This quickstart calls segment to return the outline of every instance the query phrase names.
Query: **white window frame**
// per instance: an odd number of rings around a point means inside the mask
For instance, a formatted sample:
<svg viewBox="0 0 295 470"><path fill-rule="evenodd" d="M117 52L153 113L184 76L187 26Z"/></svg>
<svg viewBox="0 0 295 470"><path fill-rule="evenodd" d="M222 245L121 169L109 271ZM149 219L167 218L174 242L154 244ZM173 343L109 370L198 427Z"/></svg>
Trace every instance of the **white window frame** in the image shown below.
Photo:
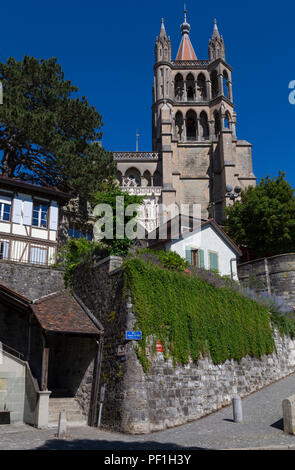
<svg viewBox="0 0 295 470"><path fill-rule="evenodd" d="M33 201L32 218L32 227L34 227L44 229L48 229L49 223L49 204L46 202ZM47 207L47 212L46 227L42 226L41 225L41 219L42 209L42 205ZM34 217L34 207L35 205L39 205L38 214L38 225L34 225L33 223Z"/></svg>
<svg viewBox="0 0 295 470"><path fill-rule="evenodd" d="M9 201L0 196L0 222L10 222L11 220L11 212L12 200L13 199L9 198L10 200ZM4 206L5 204L10 206L10 213L9 220L5 220L3 219L4 213Z"/></svg>

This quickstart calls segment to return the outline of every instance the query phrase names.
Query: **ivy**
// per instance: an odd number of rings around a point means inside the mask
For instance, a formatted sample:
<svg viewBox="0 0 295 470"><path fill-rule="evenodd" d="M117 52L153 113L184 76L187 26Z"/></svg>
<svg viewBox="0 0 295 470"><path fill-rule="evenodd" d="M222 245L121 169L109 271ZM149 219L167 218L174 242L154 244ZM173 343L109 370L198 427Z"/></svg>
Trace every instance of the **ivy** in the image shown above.
<svg viewBox="0 0 295 470"><path fill-rule="evenodd" d="M240 360L247 355L258 358L265 354L271 354L275 348L270 318L267 308L251 299L241 296L235 291L229 288L214 287L202 279L174 270L169 270L157 265L145 261L137 257L126 261L125 266L125 280L131 290L137 324L135 326L143 332L143 339L139 342L137 354L145 370L149 367L149 361L146 355L146 348L152 338L154 345L157 339L163 342L164 348L164 356L172 358L175 364L186 364L191 359L196 362L202 355L210 354L214 364L219 364L229 359ZM286 331L286 327L280 324L281 331Z"/></svg>

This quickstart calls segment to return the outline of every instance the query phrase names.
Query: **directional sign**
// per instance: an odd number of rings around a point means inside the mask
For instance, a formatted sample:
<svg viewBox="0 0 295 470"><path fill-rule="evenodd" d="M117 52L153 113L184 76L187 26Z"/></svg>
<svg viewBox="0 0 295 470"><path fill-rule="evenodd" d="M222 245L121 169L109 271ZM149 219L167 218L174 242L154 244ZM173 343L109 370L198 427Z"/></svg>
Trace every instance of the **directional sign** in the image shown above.
<svg viewBox="0 0 295 470"><path fill-rule="evenodd" d="M142 332L140 331L126 331L126 340L141 340L142 338Z"/></svg>

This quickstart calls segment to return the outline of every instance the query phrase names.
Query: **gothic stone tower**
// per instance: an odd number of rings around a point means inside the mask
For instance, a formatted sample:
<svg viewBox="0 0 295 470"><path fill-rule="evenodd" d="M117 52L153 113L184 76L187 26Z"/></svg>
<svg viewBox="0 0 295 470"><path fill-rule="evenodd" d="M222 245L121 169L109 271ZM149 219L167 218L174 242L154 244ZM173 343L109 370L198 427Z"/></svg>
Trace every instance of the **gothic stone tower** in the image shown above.
<svg viewBox="0 0 295 470"><path fill-rule="evenodd" d="M250 185L255 185L256 180L252 170L252 160L251 143L236 138L236 114L234 110L232 86L232 68L226 63L224 41L218 30L215 19L212 37L209 41L209 60L198 60L189 37L190 29L185 13L181 28L182 38L175 61L171 57L171 43L162 20L160 36L156 39L152 115L153 151L161 153L162 165L162 203L167 204L175 202L179 205L183 203L198 203L202 205L202 214L203 218L214 217L219 223L224 218L224 206L233 202L226 196L228 187L243 189Z"/></svg>
<svg viewBox="0 0 295 470"><path fill-rule="evenodd" d="M244 140L238 140L236 134L236 114L234 110L232 86L232 68L226 63L224 41L220 35L215 21L212 37L209 41L209 60L198 60L189 37L190 29L185 13L184 21L181 26L182 36L176 59L172 61L171 44L162 19L160 34L156 39L155 54L152 117L152 152L113 152L117 162L118 180L123 189L146 197L143 208L142 221L148 230L152 230L159 221L158 204L161 202L166 205L177 203L179 207L183 204L202 204L202 218L214 217L219 224L224 219L224 206L233 203L228 194L229 187L238 191L256 183L256 179L252 171L252 157L251 144Z"/></svg>

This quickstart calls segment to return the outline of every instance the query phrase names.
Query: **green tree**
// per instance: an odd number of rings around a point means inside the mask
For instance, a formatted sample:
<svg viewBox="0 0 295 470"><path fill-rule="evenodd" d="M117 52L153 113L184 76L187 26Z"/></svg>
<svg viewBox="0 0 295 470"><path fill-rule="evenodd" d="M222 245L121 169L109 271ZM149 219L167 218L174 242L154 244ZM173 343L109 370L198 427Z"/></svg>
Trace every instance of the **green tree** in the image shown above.
<svg viewBox="0 0 295 470"><path fill-rule="evenodd" d="M261 179L260 183L255 187L250 187L241 193L241 201L226 209L227 219L225 223L226 229L230 236L241 246L247 247L252 254L259 257L268 256L293 251L295 250L295 201L294 190L291 186L285 179L285 174L281 171L278 176L274 178L267 177Z"/></svg>
<svg viewBox="0 0 295 470"><path fill-rule="evenodd" d="M69 80L65 80L63 71L56 58L38 60L33 57L25 56L21 62L10 57L6 63L0 63L0 77L3 87L3 103L0 107L0 147L1 155L0 170L2 174L39 184L54 186L65 191L72 191L87 199L89 193L99 189L102 182L113 177L114 165L111 153L105 151L96 141L101 139L102 118L93 106L89 105L85 97L79 98L72 95L79 90Z"/></svg>
<svg viewBox="0 0 295 470"><path fill-rule="evenodd" d="M112 218L111 223L113 228L112 230L113 238L103 238L102 243L110 249L111 254L118 255L126 255L133 242L133 240L126 236L125 230L127 223L131 221L138 214L138 210L133 211L130 215L126 215L126 211L127 207L133 204L137 205L137 209L143 201L143 197L135 195L131 195L126 192L121 191L119 187L106 185L103 190L93 194L91 202L93 208L99 204L108 204L112 209ZM118 197L123 198L124 215L122 221L117 210ZM106 214L104 210L97 219L105 218ZM106 228L104 223L100 229L104 232ZM119 238L117 237L119 233L123 233L123 237Z"/></svg>

